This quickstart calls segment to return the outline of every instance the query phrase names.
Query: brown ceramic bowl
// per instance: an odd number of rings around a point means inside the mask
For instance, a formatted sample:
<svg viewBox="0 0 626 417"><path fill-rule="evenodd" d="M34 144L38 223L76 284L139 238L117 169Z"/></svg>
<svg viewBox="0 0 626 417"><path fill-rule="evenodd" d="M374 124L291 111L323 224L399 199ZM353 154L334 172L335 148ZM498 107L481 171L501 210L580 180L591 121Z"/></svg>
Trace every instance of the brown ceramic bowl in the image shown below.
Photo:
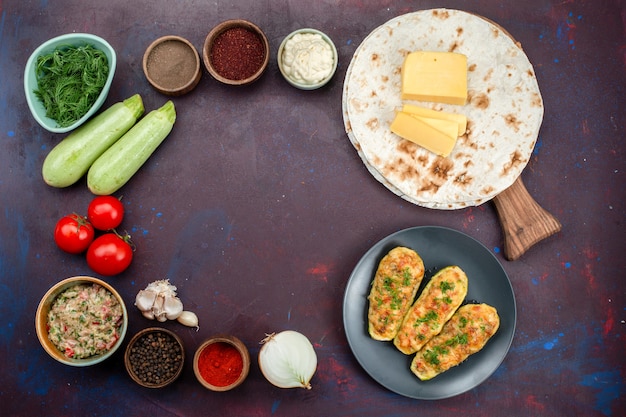
<svg viewBox="0 0 626 417"><path fill-rule="evenodd" d="M242 341L235 336L227 335L220 335L211 337L201 344L196 351L193 362L194 373L199 382L206 388L213 391L228 391L242 384L248 375L250 367L250 357L248 349ZM232 379L232 382L227 385L221 385L212 383L203 377L201 370L201 357L204 350L213 347L217 347L218 344L222 344L230 348L234 348L241 358L243 366L238 377ZM217 371L218 368L213 369Z"/></svg>
<svg viewBox="0 0 626 417"><path fill-rule="evenodd" d="M229 85L247 85L259 79L267 67L269 62L270 51L268 39L262 30L256 25L246 20L239 19L225 21L219 24L210 31L205 40L202 52L204 65L208 71L216 80Z"/></svg>
<svg viewBox="0 0 626 417"><path fill-rule="evenodd" d="M86 276L76 276L62 280L50 288L43 297L40 302L36 312L35 321L36 334L43 348L51 357L60 362L70 366L81 367L93 365L102 362L111 356L121 345L126 333L128 325L128 314L123 299L115 289L107 283L97 278ZM106 289L118 302L122 306L123 320L118 330L119 338L115 344L105 353L88 357L83 359L79 359L67 357L64 353L55 346L48 336L48 315L55 299L63 292L71 287L81 284L97 284Z"/></svg>
<svg viewBox="0 0 626 417"><path fill-rule="evenodd" d="M192 44L182 37L170 35L157 39L148 46L143 57L143 70L148 82L158 91L169 96L180 96L193 90L199 82L201 77L200 60L198 52Z"/></svg>
<svg viewBox="0 0 626 417"><path fill-rule="evenodd" d="M161 388L169 385L179 377L183 369L185 357L183 342L178 335L166 329L157 327L151 327L139 331L130 341L126 349L124 359L126 369L130 377L139 385L149 388ZM142 369L140 362L149 361L152 355L162 355L165 350L166 358L160 356L152 369Z"/></svg>

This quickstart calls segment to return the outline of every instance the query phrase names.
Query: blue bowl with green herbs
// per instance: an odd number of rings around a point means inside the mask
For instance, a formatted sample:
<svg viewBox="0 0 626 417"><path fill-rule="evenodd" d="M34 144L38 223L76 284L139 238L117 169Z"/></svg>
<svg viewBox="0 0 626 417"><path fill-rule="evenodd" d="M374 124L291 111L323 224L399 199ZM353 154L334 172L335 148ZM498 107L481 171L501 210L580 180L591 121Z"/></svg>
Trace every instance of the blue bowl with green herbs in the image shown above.
<svg viewBox="0 0 626 417"><path fill-rule="evenodd" d="M106 100L116 70L116 53L107 41L95 35L83 33L70 33L50 39L34 50L27 62L24 75L24 88L28 105L34 118L42 127L51 132L58 133L68 132L83 124L97 112Z"/></svg>

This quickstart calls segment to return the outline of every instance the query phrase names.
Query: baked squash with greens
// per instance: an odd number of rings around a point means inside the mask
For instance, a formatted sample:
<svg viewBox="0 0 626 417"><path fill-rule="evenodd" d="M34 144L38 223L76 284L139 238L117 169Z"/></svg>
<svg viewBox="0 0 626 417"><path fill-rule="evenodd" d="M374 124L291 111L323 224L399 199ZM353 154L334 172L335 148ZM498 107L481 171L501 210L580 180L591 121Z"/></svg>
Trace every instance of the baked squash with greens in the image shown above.
<svg viewBox="0 0 626 417"><path fill-rule="evenodd" d="M468 287L468 279L464 271L459 266L448 266L437 272L426 285L417 299L410 308L404 319L400 328L394 339L394 345L402 352L408 355L417 352L429 340L440 332L445 324L452 316L462 303L467 293Z"/></svg>
<svg viewBox="0 0 626 417"><path fill-rule="evenodd" d="M404 247L395 247L386 254L380 261L372 283L370 293L368 297L369 304L368 315L368 333L374 340L389 341L394 338L399 329L403 319L414 299L424 275L424 264L420 256L414 250Z"/></svg>

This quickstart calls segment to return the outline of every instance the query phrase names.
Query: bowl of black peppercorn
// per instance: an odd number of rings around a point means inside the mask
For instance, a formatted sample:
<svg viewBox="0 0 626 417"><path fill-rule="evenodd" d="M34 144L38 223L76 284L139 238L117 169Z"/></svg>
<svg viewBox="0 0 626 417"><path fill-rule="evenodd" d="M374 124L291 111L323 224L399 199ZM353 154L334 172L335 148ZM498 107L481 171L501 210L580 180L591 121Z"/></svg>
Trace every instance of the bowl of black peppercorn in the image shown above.
<svg viewBox="0 0 626 417"><path fill-rule="evenodd" d="M139 331L130 341L126 348L124 360L126 369L130 377L139 385L149 388L161 388L169 385L179 377L182 371L185 358L182 340L174 333L164 328L152 327Z"/></svg>

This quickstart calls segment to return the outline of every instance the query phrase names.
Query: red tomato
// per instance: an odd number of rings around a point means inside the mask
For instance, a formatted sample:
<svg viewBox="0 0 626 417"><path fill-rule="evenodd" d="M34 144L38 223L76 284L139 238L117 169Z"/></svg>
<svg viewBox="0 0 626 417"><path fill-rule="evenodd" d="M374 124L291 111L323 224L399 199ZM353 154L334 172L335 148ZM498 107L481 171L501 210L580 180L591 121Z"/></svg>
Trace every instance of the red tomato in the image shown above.
<svg viewBox="0 0 626 417"><path fill-rule="evenodd" d="M95 232L93 227L84 216L76 214L70 214L59 219L54 230L54 238L55 242L59 248L66 252L74 254L78 254L83 252L87 249L94 239Z"/></svg>
<svg viewBox="0 0 626 417"><path fill-rule="evenodd" d="M129 236L121 236L116 233L105 233L94 240L87 250L86 259L89 267L96 273L107 276L117 275L127 269L131 262L133 257L133 247Z"/></svg>
<svg viewBox="0 0 626 417"><path fill-rule="evenodd" d="M88 206L87 215L88 220L91 222L94 228L104 231L114 229L120 225L124 216L124 206L118 198L111 196L98 196L93 199Z"/></svg>

